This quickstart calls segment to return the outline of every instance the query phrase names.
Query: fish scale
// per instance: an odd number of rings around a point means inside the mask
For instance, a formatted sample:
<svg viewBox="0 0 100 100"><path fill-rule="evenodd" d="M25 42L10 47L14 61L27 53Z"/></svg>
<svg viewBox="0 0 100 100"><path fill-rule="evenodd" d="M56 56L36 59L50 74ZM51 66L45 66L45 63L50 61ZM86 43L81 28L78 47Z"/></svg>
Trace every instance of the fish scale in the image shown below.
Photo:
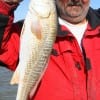
<svg viewBox="0 0 100 100"><path fill-rule="evenodd" d="M35 92L35 91L47 67L47 66L50 56L52 50L53 44L55 41L57 33L57 16L56 11L55 0L31 0L29 5L29 9L27 15L25 19L21 33L20 51L19 62L18 66L17 67L16 71L15 71L11 81L11 84L18 84L18 89L17 93L16 100L27 100L27 98L32 88L34 89L34 94Z"/></svg>

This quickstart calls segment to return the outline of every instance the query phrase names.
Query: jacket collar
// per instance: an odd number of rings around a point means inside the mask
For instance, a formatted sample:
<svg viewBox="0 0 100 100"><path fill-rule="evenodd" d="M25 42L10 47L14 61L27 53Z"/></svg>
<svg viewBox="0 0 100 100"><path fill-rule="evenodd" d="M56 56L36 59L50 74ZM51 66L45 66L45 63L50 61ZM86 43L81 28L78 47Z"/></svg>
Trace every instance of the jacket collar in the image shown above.
<svg viewBox="0 0 100 100"><path fill-rule="evenodd" d="M90 7L87 15L87 19L89 23L91 28L94 29L98 26L100 26L100 9L95 10Z"/></svg>
<svg viewBox="0 0 100 100"><path fill-rule="evenodd" d="M70 31L67 29L68 28L63 25L58 24L58 30L57 34L58 32L57 36L60 37L65 37Z"/></svg>

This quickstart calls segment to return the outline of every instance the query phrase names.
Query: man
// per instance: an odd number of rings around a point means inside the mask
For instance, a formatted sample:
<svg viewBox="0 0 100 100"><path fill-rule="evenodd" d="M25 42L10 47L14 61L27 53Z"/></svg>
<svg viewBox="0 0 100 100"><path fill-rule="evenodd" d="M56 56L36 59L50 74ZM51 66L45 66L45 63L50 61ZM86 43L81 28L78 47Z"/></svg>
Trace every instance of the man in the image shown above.
<svg viewBox="0 0 100 100"><path fill-rule="evenodd" d="M93 10L93 9L89 7L90 1L91 0L56 0L56 4L57 8L58 16L59 23L58 27L58 34L55 42L53 48L48 65L47 69L34 95L33 96L32 91L30 92L29 97L30 100L100 100L100 74L99 76L100 70L100 60L99 62L100 56L100 44L99 46L100 38L100 9L96 10ZM13 24L16 26L12 29L16 31L11 30L13 26L12 27L10 20L9 22L8 20L9 24L4 24L10 26L9 30L6 30L7 28L1 33L5 32L2 36L1 46L2 51L0 56L0 60L2 64L6 64L7 68L14 70L16 68L18 57L19 40L17 36L20 31L17 25ZM7 43L3 45L3 41L5 34L9 31L8 35L9 37ZM2 17L3 18L7 17L9 14L5 8L6 14L4 13L4 9L0 11L3 14ZM11 51L8 50L12 50L11 54L14 56L10 56L6 54L7 51L10 52ZM18 43L17 49L16 46L15 40L16 38ZM2 60L4 56L2 55L5 54L6 56L5 60ZM14 6L13 3L9 4L10 5L11 6L9 7ZM13 35L14 33L16 37L12 37ZM6 46L5 45L9 42L11 42ZM13 49L14 48L11 49L11 46L15 48ZM10 32L12 34L9 36ZM6 58L9 56L9 59ZM4 46L6 47L4 48L2 47ZM16 59L13 58L16 57Z"/></svg>
<svg viewBox="0 0 100 100"><path fill-rule="evenodd" d="M19 42L19 38L21 29L22 28L18 26L22 24L20 23L21 24L13 23L14 15L14 11L18 5L18 2L20 1L16 0L17 1L13 0L5 0L5 3L4 0L0 0L0 64L6 66L8 66L6 67L12 70L15 70L16 67L18 62Z"/></svg>

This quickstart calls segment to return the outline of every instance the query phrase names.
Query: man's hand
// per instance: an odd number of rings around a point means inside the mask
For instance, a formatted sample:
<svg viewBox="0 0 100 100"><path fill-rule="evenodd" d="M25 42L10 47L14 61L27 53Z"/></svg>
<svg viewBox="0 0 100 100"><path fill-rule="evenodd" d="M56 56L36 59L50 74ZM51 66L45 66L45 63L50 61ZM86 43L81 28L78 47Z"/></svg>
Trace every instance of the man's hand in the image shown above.
<svg viewBox="0 0 100 100"><path fill-rule="evenodd" d="M21 2L22 1L24 0L3 0L9 4L17 4Z"/></svg>

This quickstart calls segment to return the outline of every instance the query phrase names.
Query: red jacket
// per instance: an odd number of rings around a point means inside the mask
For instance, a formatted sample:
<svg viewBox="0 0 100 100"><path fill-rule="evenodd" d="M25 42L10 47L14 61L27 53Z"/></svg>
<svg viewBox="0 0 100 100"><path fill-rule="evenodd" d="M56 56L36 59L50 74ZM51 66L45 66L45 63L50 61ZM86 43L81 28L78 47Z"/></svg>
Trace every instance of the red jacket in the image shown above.
<svg viewBox="0 0 100 100"><path fill-rule="evenodd" d="M18 26L21 24L13 23L14 16L13 12L17 5L11 5L11 6L7 4L1 0L0 1L0 65L4 65L5 66L6 64L7 68L8 68L12 70L15 70L16 67L18 62L19 44L19 37L20 35L21 27ZM18 23L20 23L19 21Z"/></svg>
<svg viewBox="0 0 100 100"><path fill-rule="evenodd" d="M54 44L52 52L50 56L50 58L47 69L41 81L35 94L31 100L100 100L100 74L99 76L100 70L100 44L99 46L100 40L100 10L96 11L90 8L89 12L88 13L87 18L89 22L88 26L84 34L84 36L82 40L82 46L83 54L81 51L76 39L75 38L72 34L65 26L60 26L59 24L59 28L57 38ZM14 70L16 67L18 61L19 41L19 34L20 30L17 25L12 26L12 22L9 22L9 17L7 23L5 23L6 27L3 31L2 34L1 42L0 57L0 61L7 66L8 69ZM5 15L6 14L3 14L2 18L6 18L9 14ZM0 12L5 13L6 11L1 11L2 7L1 9L0 7ZM10 30L7 30L7 27L11 27ZM9 39L6 39L8 35ZM8 31L10 35L11 34L9 37L8 33ZM3 29L1 28L0 28L1 31ZM4 39L5 37L5 41L3 41ZM0 19L1 21L1 16Z"/></svg>

